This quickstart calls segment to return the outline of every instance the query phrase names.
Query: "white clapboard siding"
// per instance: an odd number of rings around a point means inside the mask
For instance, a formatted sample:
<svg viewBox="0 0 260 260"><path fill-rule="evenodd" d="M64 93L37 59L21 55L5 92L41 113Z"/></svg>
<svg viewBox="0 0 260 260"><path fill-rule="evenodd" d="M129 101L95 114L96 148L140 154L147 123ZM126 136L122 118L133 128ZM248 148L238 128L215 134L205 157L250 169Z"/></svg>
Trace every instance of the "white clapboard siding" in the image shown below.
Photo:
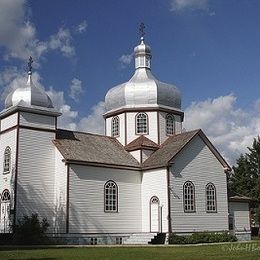
<svg viewBox="0 0 260 260"><path fill-rule="evenodd" d="M17 125L18 119L18 113L13 113L15 114L10 115L5 118L1 119L1 131L3 131L7 129Z"/></svg>
<svg viewBox="0 0 260 260"><path fill-rule="evenodd" d="M170 136L166 135L166 116L169 114L165 112L159 112L159 120L160 138L160 144L161 144ZM175 134L180 134L182 131L182 127L181 116L177 115L174 115L175 123Z"/></svg>
<svg viewBox="0 0 260 260"><path fill-rule="evenodd" d="M66 218L67 186L67 167L63 161L63 157L60 153L56 147L55 149L55 189L54 204L55 208L54 221L54 228L56 233L65 233L66 231Z"/></svg>
<svg viewBox="0 0 260 260"><path fill-rule="evenodd" d="M157 119L157 111L153 111L155 112L146 112L146 113L148 117L148 134L144 135L148 138L156 143L158 143L158 138ZM137 135L136 133L136 129L135 120L137 113L135 112L128 112L127 115L127 143L129 143L140 136L140 134Z"/></svg>
<svg viewBox="0 0 260 260"><path fill-rule="evenodd" d="M230 202L229 205L229 213L233 215L234 217L234 230L238 232L241 231L250 231L250 224L249 209L249 205L248 203L236 202Z"/></svg>
<svg viewBox="0 0 260 260"><path fill-rule="evenodd" d="M21 217L25 214L29 215L32 213L37 212L40 217L47 217L50 224L51 225L49 229L51 231L53 227L52 225L54 214L54 203L55 163L55 150L52 141L55 137L54 133L50 132L24 129L20 129L19 140L19 150L18 173L17 196L17 218Z"/></svg>
<svg viewBox="0 0 260 260"><path fill-rule="evenodd" d="M228 230L228 216L227 193L226 175L223 170L223 167L202 140L197 136L177 155L171 168L170 180L171 200L171 214L172 232L212 231ZM195 186L196 213L184 213L183 196L183 184L187 181L192 181ZM206 210L205 185L210 182L216 186L217 204L217 213L207 213Z"/></svg>
<svg viewBox="0 0 260 260"><path fill-rule="evenodd" d="M120 136L116 137L119 142L124 145L125 145L125 114L123 113L118 115L117 115L119 119L119 135ZM110 118L106 118L106 135L108 136L112 136L112 118L114 117L108 117Z"/></svg>
<svg viewBox="0 0 260 260"><path fill-rule="evenodd" d="M136 171L87 166L70 165L69 190L69 233L124 233L141 232L141 221L142 217L140 213L141 203L141 179L140 172ZM104 212L104 184L109 180L115 181L118 187L119 200L117 213L108 213Z"/></svg>
<svg viewBox="0 0 260 260"><path fill-rule="evenodd" d="M165 167L161 169L148 170L143 172L142 183L142 232L150 232L150 201L153 196L158 197L160 202L159 206L162 206L162 232L168 232L168 210L167 187L167 171Z"/></svg>
<svg viewBox="0 0 260 260"><path fill-rule="evenodd" d="M55 129L55 117L53 116L49 116L37 114L29 113L25 112L21 112L20 115L20 125L28 126L33 127L48 129Z"/></svg>
<svg viewBox="0 0 260 260"><path fill-rule="evenodd" d="M3 133L0 136L0 196L4 190L7 189L10 191L11 197L11 207L13 210L14 200L13 202L14 196L14 182L16 166L16 145L17 129L13 129L13 130ZM10 173L7 174L3 174L3 170L4 153L7 146L11 147L11 169Z"/></svg>
<svg viewBox="0 0 260 260"><path fill-rule="evenodd" d="M130 153L140 164L141 160L141 150L139 149L140 150L131 151Z"/></svg>

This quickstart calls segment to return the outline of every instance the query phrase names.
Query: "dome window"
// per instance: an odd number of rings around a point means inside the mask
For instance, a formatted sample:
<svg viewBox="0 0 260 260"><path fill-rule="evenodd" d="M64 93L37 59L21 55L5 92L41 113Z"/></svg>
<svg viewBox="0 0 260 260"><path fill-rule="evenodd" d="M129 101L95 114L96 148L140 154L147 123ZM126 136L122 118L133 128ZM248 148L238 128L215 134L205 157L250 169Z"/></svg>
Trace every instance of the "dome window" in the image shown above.
<svg viewBox="0 0 260 260"><path fill-rule="evenodd" d="M169 113L166 117L166 134L169 135L174 135L175 133L175 123L174 116L170 114Z"/></svg>
<svg viewBox="0 0 260 260"><path fill-rule="evenodd" d="M117 116L115 117L113 117L112 120L112 130L111 128L112 136L114 137L118 137L119 135L119 117Z"/></svg>
<svg viewBox="0 0 260 260"><path fill-rule="evenodd" d="M136 116L136 134L148 134L148 117L146 113L138 113Z"/></svg>

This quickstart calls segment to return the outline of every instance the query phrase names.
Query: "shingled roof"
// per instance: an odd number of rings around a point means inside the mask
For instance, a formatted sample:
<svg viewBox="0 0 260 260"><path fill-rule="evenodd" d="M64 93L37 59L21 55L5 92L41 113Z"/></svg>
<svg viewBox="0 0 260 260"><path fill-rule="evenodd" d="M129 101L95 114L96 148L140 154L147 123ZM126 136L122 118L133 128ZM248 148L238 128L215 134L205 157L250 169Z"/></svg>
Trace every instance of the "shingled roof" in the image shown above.
<svg viewBox="0 0 260 260"><path fill-rule="evenodd" d="M201 130L197 130L186 132L169 137L161 146L158 145L144 136L139 137L125 147L115 138L106 136L86 133L63 130L57 130L56 138L53 142L67 162L72 163L93 165L104 165L113 167L130 168L138 170L166 167L183 148L197 135L201 138L224 167L230 168L226 162L210 142ZM142 165L127 151L132 151L132 149L136 149L137 146L143 148L148 147L152 149L157 149Z"/></svg>
<svg viewBox="0 0 260 260"><path fill-rule="evenodd" d="M157 144L143 135L140 136L131 142L127 145L125 147L126 150L129 151L133 151L139 149L157 150L157 149L161 146Z"/></svg>
<svg viewBox="0 0 260 260"><path fill-rule="evenodd" d="M241 194L235 192L231 190L228 190L228 200L231 202L249 202L254 201L254 199L250 197L245 196Z"/></svg>
<svg viewBox="0 0 260 260"><path fill-rule="evenodd" d="M145 169L164 167L168 165L170 161L174 159L174 157L193 139L197 134L201 138L224 167L227 167L227 169L231 169L227 163L208 139L202 131L203 130L197 129L199 130L195 130L187 132L186 132L169 137L161 146L161 148L156 151L142 164L142 168Z"/></svg>
<svg viewBox="0 0 260 260"><path fill-rule="evenodd" d="M136 159L129 153L125 150L123 145L115 138L106 136L63 130L57 130L56 138L53 142L64 158L67 161L71 163L84 163L91 164L110 165L122 167L140 168L140 165Z"/></svg>

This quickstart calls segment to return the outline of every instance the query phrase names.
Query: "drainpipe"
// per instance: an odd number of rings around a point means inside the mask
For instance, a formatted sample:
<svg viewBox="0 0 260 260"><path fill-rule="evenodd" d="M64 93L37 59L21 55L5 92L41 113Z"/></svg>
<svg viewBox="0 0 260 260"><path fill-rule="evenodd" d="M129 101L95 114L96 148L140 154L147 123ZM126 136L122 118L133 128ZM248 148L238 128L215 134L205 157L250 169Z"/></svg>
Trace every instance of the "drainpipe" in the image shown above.
<svg viewBox="0 0 260 260"><path fill-rule="evenodd" d="M171 164L168 164L167 169L167 184L168 200L168 230L169 236L172 232L171 219L171 208L170 201L171 203L170 198L170 170Z"/></svg>

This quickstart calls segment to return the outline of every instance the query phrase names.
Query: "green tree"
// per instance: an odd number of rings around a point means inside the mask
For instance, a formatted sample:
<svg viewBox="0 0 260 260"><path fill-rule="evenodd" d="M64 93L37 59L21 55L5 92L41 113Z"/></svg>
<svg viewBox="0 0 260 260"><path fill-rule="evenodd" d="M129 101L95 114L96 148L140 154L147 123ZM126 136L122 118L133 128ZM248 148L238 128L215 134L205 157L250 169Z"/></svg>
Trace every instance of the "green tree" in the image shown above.
<svg viewBox="0 0 260 260"><path fill-rule="evenodd" d="M30 244L28 245L37 244L43 244L48 243L48 239L46 235L46 232L49 226L49 224L46 218L43 218L40 222L38 215L39 214L34 213L30 216L26 216L28 215L23 216L20 220L19 218L18 221L14 228L14 243L19 244Z"/></svg>
<svg viewBox="0 0 260 260"><path fill-rule="evenodd" d="M260 138L259 136L253 140L252 147L248 147L248 152L240 156L237 160L237 165L233 167L233 173L230 177L229 181L229 185L230 189L238 193L252 198L256 200L256 206L255 210L256 214L255 219L259 224L260 220Z"/></svg>

